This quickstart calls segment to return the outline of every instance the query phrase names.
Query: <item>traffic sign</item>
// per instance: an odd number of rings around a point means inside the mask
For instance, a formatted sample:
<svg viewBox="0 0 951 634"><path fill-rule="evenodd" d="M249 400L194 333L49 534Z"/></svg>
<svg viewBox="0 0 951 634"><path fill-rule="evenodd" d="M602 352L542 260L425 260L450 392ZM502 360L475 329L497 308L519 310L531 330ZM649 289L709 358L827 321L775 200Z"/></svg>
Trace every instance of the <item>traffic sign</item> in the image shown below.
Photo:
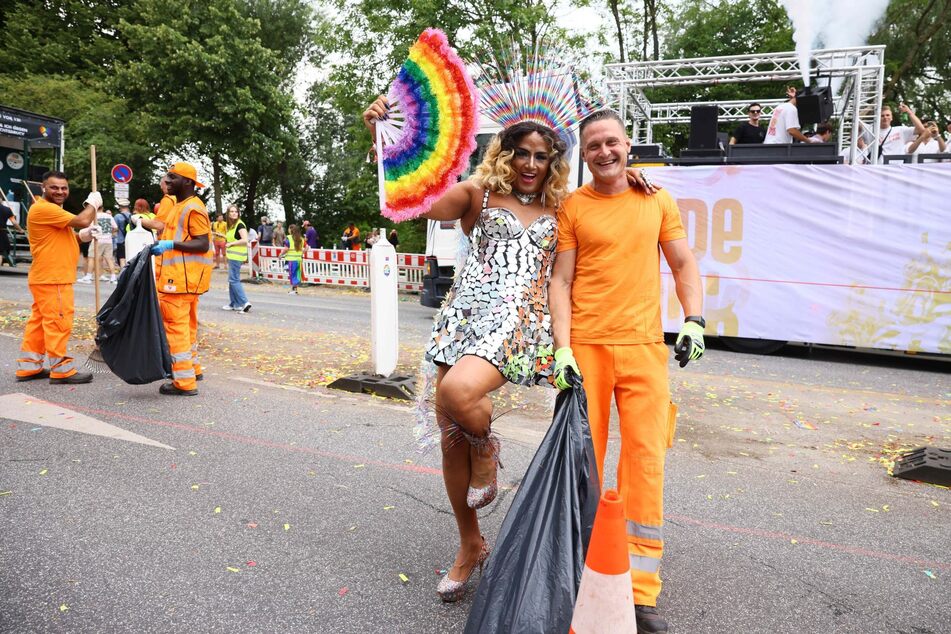
<svg viewBox="0 0 951 634"><path fill-rule="evenodd" d="M114 195L116 199L129 199L129 184L125 183L117 182L114 186Z"/></svg>
<svg viewBox="0 0 951 634"><path fill-rule="evenodd" d="M111 173L113 180L117 183L128 183L131 181L133 174L132 169L128 166L124 164L117 164L112 169Z"/></svg>

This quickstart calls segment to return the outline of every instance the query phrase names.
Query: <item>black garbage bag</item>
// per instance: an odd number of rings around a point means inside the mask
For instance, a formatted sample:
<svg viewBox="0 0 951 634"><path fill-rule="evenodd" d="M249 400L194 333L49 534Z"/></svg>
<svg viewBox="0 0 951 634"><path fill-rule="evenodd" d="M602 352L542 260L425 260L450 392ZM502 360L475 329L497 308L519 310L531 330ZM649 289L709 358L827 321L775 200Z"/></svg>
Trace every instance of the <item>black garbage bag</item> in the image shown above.
<svg viewBox="0 0 951 634"><path fill-rule="evenodd" d="M534 457L503 523L493 551L478 587L465 629L465 634L568 633L600 495L596 461L588 422L586 399L580 377L570 372L571 388L558 394L552 424Z"/></svg>
<svg viewBox="0 0 951 634"><path fill-rule="evenodd" d="M171 375L172 361L160 311L152 267L152 257L147 249L142 249L127 265L120 276L116 288L97 314L98 327L96 341L104 360L112 372L129 384L145 384L164 379Z"/></svg>

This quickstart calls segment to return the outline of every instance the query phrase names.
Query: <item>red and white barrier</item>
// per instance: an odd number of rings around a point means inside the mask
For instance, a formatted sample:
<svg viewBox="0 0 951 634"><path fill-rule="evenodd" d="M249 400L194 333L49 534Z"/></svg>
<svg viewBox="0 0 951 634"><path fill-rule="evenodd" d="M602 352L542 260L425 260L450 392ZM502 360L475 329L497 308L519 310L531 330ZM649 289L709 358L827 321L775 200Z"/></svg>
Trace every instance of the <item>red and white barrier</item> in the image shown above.
<svg viewBox="0 0 951 634"><path fill-rule="evenodd" d="M303 254L302 267L302 283L364 288L368 288L370 284L368 250L353 251L349 250L315 249L306 249ZM396 256L398 272L398 290L417 292L422 291L425 256L418 254L398 254ZM286 282L288 278L286 263L280 256L284 247L261 246L255 248L255 257L259 274L269 280Z"/></svg>

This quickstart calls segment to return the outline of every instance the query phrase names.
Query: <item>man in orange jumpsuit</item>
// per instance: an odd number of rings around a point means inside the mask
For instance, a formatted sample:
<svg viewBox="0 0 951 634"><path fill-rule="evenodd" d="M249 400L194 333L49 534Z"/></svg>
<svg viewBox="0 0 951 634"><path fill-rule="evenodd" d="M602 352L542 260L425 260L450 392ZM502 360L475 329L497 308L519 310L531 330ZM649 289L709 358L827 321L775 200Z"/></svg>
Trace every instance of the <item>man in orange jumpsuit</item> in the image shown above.
<svg viewBox="0 0 951 634"><path fill-rule="evenodd" d="M161 386L160 393L168 395L197 395L197 381L203 377L197 351L198 298L209 289L213 260L213 251L210 239L211 225L204 203L195 195L195 187L204 187L197 179L197 172L192 164L180 162L174 164L163 179L165 195L155 220L141 219L142 226L160 231L159 241L151 247L151 254L158 256L156 266L156 280L162 316L172 358L172 381Z"/></svg>
<svg viewBox="0 0 951 634"><path fill-rule="evenodd" d="M67 345L73 324L74 306L73 288L79 256L76 228L80 229L79 239L89 243L98 227L90 227L102 205L101 195L93 191L85 200L82 212L76 215L66 211L61 207L70 194L66 175L58 171L50 171L43 175L43 196L35 201L28 212L27 225L33 262L28 275L28 283L33 299L30 317L26 325L16 372L16 381L50 378L50 384L77 384L90 382L93 374L78 372L75 360L67 355ZM48 358L49 370L43 368L44 357Z"/></svg>
<svg viewBox="0 0 951 634"><path fill-rule="evenodd" d="M612 394L616 401L620 422L621 445L617 481L624 503L638 633L668 632L668 624L655 608L661 588L659 570L663 549L663 478L665 455L673 437L677 409L670 402L667 372L668 350L664 343L660 309L659 249L663 252L675 279L677 294L686 317L675 348L681 366L703 354L702 291L697 263L689 247L676 204L666 190L651 194L629 186L625 167L630 144L618 114L605 109L583 120L580 129L581 150L594 180L571 194L559 214L559 239L549 295L554 340L556 386L566 389L565 370L569 366L583 375L593 443L602 483Z"/></svg>

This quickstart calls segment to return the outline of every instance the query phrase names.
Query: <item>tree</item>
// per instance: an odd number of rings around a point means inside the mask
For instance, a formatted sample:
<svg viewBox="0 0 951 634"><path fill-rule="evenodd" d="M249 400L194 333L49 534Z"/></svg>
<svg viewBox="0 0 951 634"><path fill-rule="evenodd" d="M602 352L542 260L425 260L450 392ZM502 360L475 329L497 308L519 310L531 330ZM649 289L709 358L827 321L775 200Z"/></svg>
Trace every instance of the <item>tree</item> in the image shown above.
<svg viewBox="0 0 951 634"><path fill-rule="evenodd" d="M870 41L874 44L885 44L886 80L883 97L886 102L901 99L918 107L920 116L947 117L951 109L951 0L892 0Z"/></svg>

